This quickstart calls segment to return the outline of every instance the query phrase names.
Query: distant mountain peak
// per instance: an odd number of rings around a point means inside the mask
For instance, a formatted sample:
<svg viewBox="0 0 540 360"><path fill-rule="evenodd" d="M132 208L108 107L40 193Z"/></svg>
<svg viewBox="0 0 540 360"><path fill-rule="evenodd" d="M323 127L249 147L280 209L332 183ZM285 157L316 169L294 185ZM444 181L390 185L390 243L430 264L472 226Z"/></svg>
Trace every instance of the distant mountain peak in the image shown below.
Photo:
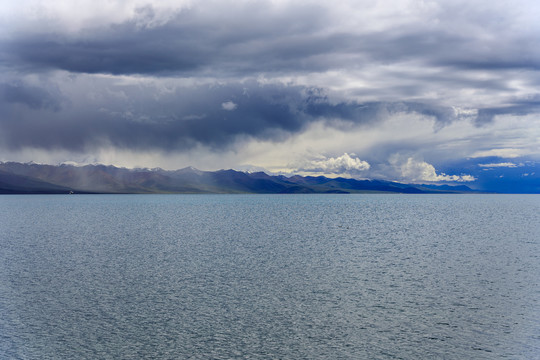
<svg viewBox="0 0 540 360"><path fill-rule="evenodd" d="M204 173L204 171L202 171L192 166L188 166L180 169L174 170L171 171L178 173L192 173L199 174L199 175Z"/></svg>

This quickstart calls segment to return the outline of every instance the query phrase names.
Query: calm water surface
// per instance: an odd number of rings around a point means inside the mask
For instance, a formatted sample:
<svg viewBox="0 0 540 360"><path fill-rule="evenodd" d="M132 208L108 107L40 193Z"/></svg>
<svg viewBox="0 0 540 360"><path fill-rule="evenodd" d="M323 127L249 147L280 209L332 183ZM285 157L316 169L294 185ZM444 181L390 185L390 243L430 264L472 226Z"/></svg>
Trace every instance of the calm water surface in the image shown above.
<svg viewBox="0 0 540 360"><path fill-rule="evenodd" d="M0 359L352 359L409 359L432 358L463 359L535 359L540 357L540 195L188 195L102 195L34 196L0 196Z"/></svg>

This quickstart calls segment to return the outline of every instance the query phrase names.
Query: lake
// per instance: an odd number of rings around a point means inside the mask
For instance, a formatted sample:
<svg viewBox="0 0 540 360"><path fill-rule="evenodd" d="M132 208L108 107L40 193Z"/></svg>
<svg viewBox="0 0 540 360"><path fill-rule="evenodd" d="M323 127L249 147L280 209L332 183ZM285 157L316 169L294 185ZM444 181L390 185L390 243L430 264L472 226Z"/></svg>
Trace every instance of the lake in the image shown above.
<svg viewBox="0 0 540 360"><path fill-rule="evenodd" d="M0 196L0 359L408 359L431 358L462 359L534 359L540 355L540 195L534 195L367 195L22 195Z"/></svg>

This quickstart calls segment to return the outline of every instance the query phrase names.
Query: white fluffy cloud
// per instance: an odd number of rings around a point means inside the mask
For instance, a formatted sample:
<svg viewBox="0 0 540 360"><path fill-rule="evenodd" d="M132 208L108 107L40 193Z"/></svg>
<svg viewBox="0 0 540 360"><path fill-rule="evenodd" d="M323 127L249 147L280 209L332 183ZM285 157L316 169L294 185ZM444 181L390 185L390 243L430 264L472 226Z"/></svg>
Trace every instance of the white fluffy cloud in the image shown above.
<svg viewBox="0 0 540 360"><path fill-rule="evenodd" d="M351 155L345 153L338 157L329 157L329 158L322 156L316 160L306 161L295 171L299 172L325 174L328 175L353 175L370 169L370 165L369 163Z"/></svg>
<svg viewBox="0 0 540 360"><path fill-rule="evenodd" d="M229 111L232 111L236 109L238 105L231 101L226 101L221 104L222 109Z"/></svg>
<svg viewBox="0 0 540 360"><path fill-rule="evenodd" d="M424 161L414 159L413 157L409 157L406 161L400 164L395 164L398 168L404 181L416 183L421 182L469 182L477 180L473 176L464 174L460 175L448 175L444 173L437 174L434 166Z"/></svg>

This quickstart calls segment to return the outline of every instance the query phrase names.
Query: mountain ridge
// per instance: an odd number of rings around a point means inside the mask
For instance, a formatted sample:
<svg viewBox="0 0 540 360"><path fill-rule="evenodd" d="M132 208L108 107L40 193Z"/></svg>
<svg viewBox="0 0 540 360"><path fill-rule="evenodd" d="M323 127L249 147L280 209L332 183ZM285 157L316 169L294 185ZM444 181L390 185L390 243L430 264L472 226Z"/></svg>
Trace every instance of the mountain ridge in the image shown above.
<svg viewBox="0 0 540 360"><path fill-rule="evenodd" d="M192 193L239 194L243 193L250 194L332 193L467 193L475 191L463 185L454 187L447 185L418 185L404 184L380 180L359 180L339 177L335 178L294 175L288 178L281 175L269 175L263 172L248 173L234 170L202 171L190 166L181 169L173 170L138 168L130 169L98 164L79 166L69 164L53 165L30 163L5 162L0 164L0 194L19 194L48 193L52 194L71 193L127 194Z"/></svg>

